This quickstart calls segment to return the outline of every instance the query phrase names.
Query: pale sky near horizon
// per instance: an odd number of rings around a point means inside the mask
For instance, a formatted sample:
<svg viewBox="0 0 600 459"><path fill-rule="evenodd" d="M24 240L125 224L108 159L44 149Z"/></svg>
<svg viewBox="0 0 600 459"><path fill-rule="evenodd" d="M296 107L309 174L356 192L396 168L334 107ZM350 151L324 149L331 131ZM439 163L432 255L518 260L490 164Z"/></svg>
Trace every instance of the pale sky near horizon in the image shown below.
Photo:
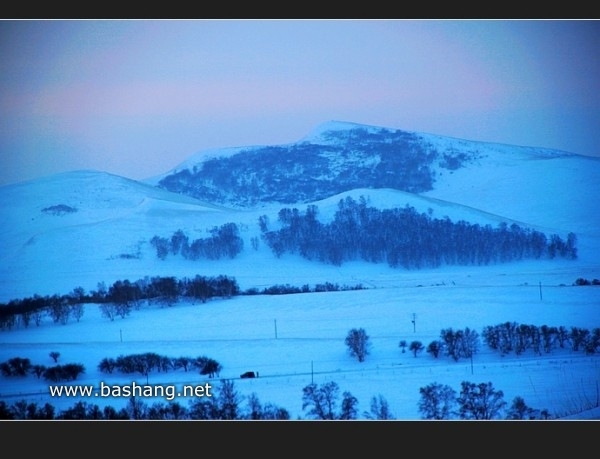
<svg viewBox="0 0 600 459"><path fill-rule="evenodd" d="M69 170L96 169L138 180L165 173L196 153L214 148L282 144L298 141L323 122L337 120L481 141L550 148L600 158L600 22L595 20L65 20L2 20L0 26L0 186Z"/></svg>

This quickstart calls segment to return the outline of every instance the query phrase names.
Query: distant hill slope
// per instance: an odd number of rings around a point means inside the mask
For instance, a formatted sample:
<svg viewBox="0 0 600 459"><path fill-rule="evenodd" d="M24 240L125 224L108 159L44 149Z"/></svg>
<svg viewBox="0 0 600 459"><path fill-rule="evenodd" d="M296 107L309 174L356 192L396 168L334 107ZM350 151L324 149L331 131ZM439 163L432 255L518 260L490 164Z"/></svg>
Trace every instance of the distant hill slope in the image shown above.
<svg viewBox="0 0 600 459"><path fill-rule="evenodd" d="M0 187L0 302L37 294L66 293L78 286L93 290L101 280L109 284L118 279L138 279L150 275L188 276L226 274L237 278L243 288L305 282L302 272L341 284L404 285L403 272L384 266L358 262L340 267L308 262L293 256L276 257L260 238L258 219L265 214L274 224L282 208L296 208L303 212L311 203L319 207L318 221L331 222L340 199L365 197L371 206L381 209L412 207L435 218L497 226L501 221L564 236L573 231L578 237L579 257L577 261L535 263L534 271L553 269L553 283L572 283L577 277L600 278L600 214L596 200L600 185L600 160L551 150L483 143L353 124L332 122L324 124L298 143L274 147L229 148L195 156L155 181L137 181L98 171L75 171ZM244 240L244 251L234 259L186 260L175 256L160 260L150 242L154 235L169 239L179 228L193 240L208 237L212 228L228 223L236 223ZM173 176L174 183L193 185L195 174L203 185L195 188L203 199L155 185ZM408 275L413 283L422 283L422 273ZM478 268L468 274L485 276L490 269ZM243 181L254 176L254 192ZM445 278L444 270L436 270L432 276ZM413 174L411 161L419 165ZM189 182L174 179L188 176Z"/></svg>
<svg viewBox="0 0 600 459"><path fill-rule="evenodd" d="M0 216L3 222L3 243L0 247L0 258L28 241L34 235L56 229L70 226L89 225L124 218L138 210L149 200L166 203L177 209L190 208L213 208L215 207L187 196L175 194L140 182L104 172L89 170L80 170L53 175L38 179L0 187Z"/></svg>
<svg viewBox="0 0 600 459"><path fill-rule="evenodd" d="M332 121L318 126L311 134L297 142L283 145L230 148L195 155L162 177L154 178L159 187L210 202L231 206L248 208L275 202L285 204L311 202L357 188L388 188L415 193L422 193L436 189L441 177L463 168L479 168L485 163L490 153L502 153L509 159L542 159L572 156L568 153L546 149L481 143L380 127Z"/></svg>

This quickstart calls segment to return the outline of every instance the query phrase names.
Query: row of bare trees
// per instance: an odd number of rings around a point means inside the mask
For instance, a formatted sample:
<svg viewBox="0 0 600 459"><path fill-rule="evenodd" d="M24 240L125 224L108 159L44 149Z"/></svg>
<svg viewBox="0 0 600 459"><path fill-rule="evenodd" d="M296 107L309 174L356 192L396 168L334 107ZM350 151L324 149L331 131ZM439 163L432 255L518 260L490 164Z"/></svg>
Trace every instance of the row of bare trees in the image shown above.
<svg viewBox="0 0 600 459"><path fill-rule="evenodd" d="M116 358L103 358L100 362L98 366L99 371L110 374L112 374L115 370L125 374L138 373L144 376L148 376L152 371L165 372L182 369L187 372L194 369L199 371L199 373L210 377L219 376L222 369L222 365L214 359L206 356L190 357L186 356L178 357L170 357L151 352L137 354L121 355Z"/></svg>
<svg viewBox="0 0 600 459"><path fill-rule="evenodd" d="M78 402L73 406L57 413L54 407L47 403L42 406L22 400L10 405L0 400L0 419L28 419L153 420L287 420L291 418L288 410L272 403L262 403L255 392L245 397L236 389L234 381L224 379L210 397L196 397L189 400L187 406L177 401L146 403L141 398L131 397L125 407L119 410L109 406L102 407L82 401ZM549 419L551 415L547 409L536 409L529 406L522 397L516 396L510 405L505 401L503 391L495 389L491 382L479 383L463 381L459 393L448 385L433 383L419 389L418 410L423 420L492 420L496 419L519 420ZM395 417L386 398L380 394L370 399L370 410L359 411L359 401L350 391L342 391L336 381L329 381L321 384L311 383L302 388L302 408L307 419L322 420L355 420L360 418L374 420L393 420Z"/></svg>
<svg viewBox="0 0 600 459"><path fill-rule="evenodd" d="M98 304L103 316L112 321L117 317L126 317L143 302L153 302L170 305L182 298L197 300L203 303L214 297L230 298L241 293L236 279L225 275L211 276L196 275L192 278L185 277L180 279L170 276L147 276L132 282L127 279L117 280L108 288L104 282L99 282L97 288L87 293L81 286L74 289L67 295L37 296L15 299L5 304L0 304L0 331L7 331L20 326L27 328L33 324L40 327L45 317L50 317L54 323L67 324L72 318L78 321L83 317L86 304Z"/></svg>
<svg viewBox="0 0 600 459"><path fill-rule="evenodd" d="M50 367L40 364L33 364L29 358L13 357L4 362L0 363L0 373L5 377L25 377L31 374L35 375L38 379L42 378L47 381L57 382L62 381L75 381L79 375L85 373L85 368L83 364L79 363L74 363L58 364Z"/></svg>
<svg viewBox="0 0 600 459"><path fill-rule="evenodd" d="M593 354L600 351L600 327L589 329L573 326L569 328L562 326L557 327L544 325L539 326L508 322L496 325L484 327L482 334L483 342L491 349L499 352L503 355L513 352L518 356L529 350L538 355L542 355L542 351L548 353L555 349L563 349L568 348L575 352L583 350L587 354ZM403 339L398 342L403 354L408 347L415 357L424 350L435 358L443 355L455 361L462 359L471 359L479 350L481 346L480 333L467 327L463 329L444 328L440 332L440 338L432 341L426 346L420 340L414 340L409 343ZM357 358L359 362L363 362L369 353L372 344L369 337L363 328L353 328L348 333L345 339L345 343L351 356Z"/></svg>
<svg viewBox="0 0 600 459"><path fill-rule="evenodd" d="M195 260L202 258L211 259L219 259L225 257L233 259L244 249L244 240L240 237L238 226L234 223L227 223L217 227L213 227L210 231L210 237L190 240L189 236L180 229L176 231L169 237L154 236L150 241L151 245L155 248L157 257L164 260L169 254L176 255L180 255L185 258Z"/></svg>
<svg viewBox="0 0 600 459"><path fill-rule="evenodd" d="M463 221L452 221L447 217L442 219L432 218L431 213L419 213L412 206L381 210L367 205L367 200L362 196L358 202L348 197L339 201L333 221L325 224L317 219L318 209L313 203L303 212L295 208L284 208L279 211L277 229L269 229L267 216L259 217L259 226L263 239L277 257L285 253L296 253L308 259L338 265L348 261L361 260L373 263L385 263L394 268L418 269L436 267L443 265L486 265L526 259L558 258L577 259L577 239L575 233L569 233L565 240L555 233L549 236L541 232L514 224L501 223L497 226L474 224Z"/></svg>

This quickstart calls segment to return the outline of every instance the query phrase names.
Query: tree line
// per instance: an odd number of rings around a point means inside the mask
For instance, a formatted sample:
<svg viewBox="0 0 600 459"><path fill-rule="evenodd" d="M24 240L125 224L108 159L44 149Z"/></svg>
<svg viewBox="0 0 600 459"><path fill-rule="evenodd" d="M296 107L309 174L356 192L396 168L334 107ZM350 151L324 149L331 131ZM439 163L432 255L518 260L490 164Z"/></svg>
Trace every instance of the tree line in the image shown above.
<svg viewBox="0 0 600 459"><path fill-rule="evenodd" d="M259 289L250 287L242 292L235 278L226 275L210 276L197 275L192 278L185 277L180 279L170 276L161 276L145 277L132 282L127 279L116 281L108 287L102 282L97 283L97 290L93 290L88 293L81 287L74 288L68 295L37 295L20 299L14 299L5 304L0 304L0 331L7 331L20 326L27 328L31 325L40 326L45 317L50 317L54 323L67 324L71 318L79 322L84 314L86 304L98 304L103 317L113 321L118 317L125 318L143 302L148 301L171 306L182 298L197 300L204 303L213 298L229 298L239 295L278 295L303 293L360 290L365 288L361 283L351 286L328 282L298 287L287 284L277 284Z"/></svg>
<svg viewBox="0 0 600 459"><path fill-rule="evenodd" d="M57 382L64 381L75 381L79 375L85 373L85 368L83 364L79 363L72 363L60 364L49 367L39 364L32 364L29 358L15 357L0 363L0 373L5 377L24 377L30 374L35 375L38 379L42 378L47 381Z"/></svg>
<svg viewBox="0 0 600 459"><path fill-rule="evenodd" d="M180 279L170 276L147 276L136 281L118 280L108 287L104 282L99 282L97 288L88 293L81 287L74 288L69 294L45 296L35 295L21 299L14 299L5 304L0 304L0 331L20 326L27 328L33 324L40 326L45 316L49 316L54 323L66 324L72 317L78 321L82 318L84 311L84 304L94 303L99 305L102 315L112 321L119 316L123 318L127 316L144 301L150 301L171 305L181 298L187 298L205 302L214 297L229 298L240 293L240 289L235 278L224 275L212 276L197 275L192 278L185 277Z"/></svg>
<svg viewBox="0 0 600 459"><path fill-rule="evenodd" d="M150 240L150 244L155 248L157 257L164 260L169 254L176 255L181 254L181 256L187 259L196 260L202 258L214 260L226 257L233 259L244 249L244 240L240 237L238 226L234 223L227 223L217 227L213 227L210 231L211 236L207 238L199 238L194 240L190 240L189 236L180 229L176 231L169 237L161 237L156 235Z"/></svg>
<svg viewBox="0 0 600 459"><path fill-rule="evenodd" d="M461 359L470 359L480 350L482 341L489 349L500 352L503 357L511 352L520 355L529 350L540 356L542 352L549 353L553 350L570 348L573 352L584 351L588 356L600 351L600 327L589 329L573 326L569 328L562 326L557 327L544 325L538 326L513 322L506 322L498 325L484 327L481 337L477 331L468 327L461 329L445 328L440 331L439 338L431 341L426 347L420 340L414 340L409 343L405 339L401 339L398 345L404 354L409 349L415 357L424 350L436 359L443 355L457 362ZM345 337L345 343L351 356L357 358L359 362L363 362L370 353L371 345L370 338L364 328L352 328Z"/></svg>
<svg viewBox="0 0 600 459"><path fill-rule="evenodd" d="M288 409L271 403L262 403L255 392L244 397L237 389L233 380L222 379L210 398L194 397L185 404L178 401L147 403L133 396L129 398L126 406L118 410L109 405L103 407L83 401L76 402L72 407L58 411L49 403L39 406L36 402L18 401L12 404L0 400L0 419L7 420L205 420L291 420ZM464 380L458 393L452 387L435 382L419 389L418 409L421 419L432 420L460 419L465 420L491 420L495 419L522 420L548 419L552 416L547 409L536 409L529 406L521 396L515 397L510 405L505 401L503 391L495 389L491 382L474 383ZM381 393L370 399L370 410L359 411L359 400L349 391L340 392L340 387L334 380L320 384L312 383L302 388L302 407L305 417L298 416L298 419L327 420L355 420L360 418L370 420L393 420L395 417L386 398Z"/></svg>
<svg viewBox="0 0 600 459"><path fill-rule="evenodd" d="M483 338L487 346L491 349L499 351L503 356L513 352L518 356L529 350L533 351L536 355L542 355L542 352L548 353L557 348L563 349L569 347L574 351L582 350L587 354L594 354L600 350L600 328L589 329L581 327L548 326L546 325L538 326L513 322L507 322L493 326L486 326L483 330Z"/></svg>
<svg viewBox="0 0 600 459"><path fill-rule="evenodd" d="M102 359L98 366L99 371L110 374L116 371L126 374L139 373L143 376L148 376L152 371L165 372L182 369L186 372L196 370L202 375L206 375L211 378L219 375L223 368L219 362L212 358L203 355L196 357L185 356L175 357L170 357L151 352L127 355L121 355L116 358L107 357Z"/></svg>
<svg viewBox="0 0 600 459"><path fill-rule="evenodd" d="M286 420L290 419L289 411L272 403L263 403L254 392L247 397L243 397L236 388L232 380L223 379L210 397L196 397L189 399L187 405L176 401L147 403L140 398L130 397L125 407L117 409L109 405L103 407L83 401L77 402L72 406L64 410L58 410L48 402L41 406L34 402L23 400L10 404L0 400L0 419L9 419L22 420L27 419L50 420Z"/></svg>
<svg viewBox="0 0 600 459"><path fill-rule="evenodd" d="M202 375L206 375L211 378L219 375L223 367L218 361L205 355L194 357L186 356L170 357L151 352L135 354L120 355L116 358L108 357L103 358L98 365L98 370L103 373L112 374L116 371L125 374L137 373L147 377L154 371L167 373L170 369L176 371L182 369L188 371L196 370ZM76 380L79 375L85 373L85 365L78 363L67 363L48 367L42 364L33 364L29 358L19 357L13 357L4 362L0 362L0 373L5 377L25 377L29 375L35 375L38 379L42 378L46 380L55 382ZM48 354L57 362L60 353L52 352Z"/></svg>
<svg viewBox="0 0 600 459"><path fill-rule="evenodd" d="M269 219L265 214L258 219L262 238L277 257L285 253L296 253L308 259L338 265L348 261L362 260L373 263L387 262L390 267L412 269L433 268L445 265L486 265L528 259L555 258L559 257L573 259L577 258L576 235L570 232L565 240L555 234L548 237L544 233L514 224L500 223L497 228L487 225L471 224L464 221L453 222L447 217L441 219L433 218L427 213L419 213L411 206L381 210L367 205L367 201L362 195L358 202L349 197L340 200L332 222L321 223L317 217L319 211L316 205L309 205L304 212L294 208L282 208L278 214L278 229L269 230Z"/></svg>

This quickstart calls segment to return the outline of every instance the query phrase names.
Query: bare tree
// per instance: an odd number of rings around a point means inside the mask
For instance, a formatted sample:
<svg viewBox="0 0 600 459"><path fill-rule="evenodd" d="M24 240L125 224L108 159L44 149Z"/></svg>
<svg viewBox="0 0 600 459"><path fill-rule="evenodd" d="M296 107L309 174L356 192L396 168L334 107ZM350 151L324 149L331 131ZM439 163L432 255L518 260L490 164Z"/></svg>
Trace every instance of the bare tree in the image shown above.
<svg viewBox="0 0 600 459"><path fill-rule="evenodd" d="M136 396L131 396L128 401L127 405L125 409L129 418L133 420L140 420L147 419L148 411L148 405L140 399L136 399Z"/></svg>
<svg viewBox="0 0 600 459"><path fill-rule="evenodd" d="M303 388L302 407L303 410L309 408L308 415L315 419L326 420L332 420L336 419L335 411L339 394L339 386L333 380L320 386L315 383L311 383Z"/></svg>
<svg viewBox="0 0 600 459"><path fill-rule="evenodd" d="M46 366L37 364L32 366L30 371L37 376L38 379L40 379L46 369Z"/></svg>
<svg viewBox="0 0 600 459"><path fill-rule="evenodd" d="M357 408L358 404L358 399L352 395L349 391L345 391L343 394L340 413L337 419L344 420L352 420L357 418L358 410Z"/></svg>
<svg viewBox="0 0 600 459"><path fill-rule="evenodd" d="M438 358L438 357L441 351L442 353L443 347L444 345L442 341L438 340L435 340L430 342L426 349L427 352L433 355L434 358Z"/></svg>
<svg viewBox="0 0 600 459"><path fill-rule="evenodd" d="M503 398L504 393L500 390L495 390L491 382L477 384L464 381L461 384L461 391L457 400L459 404L459 414L461 419L488 420L494 419L500 417L501 411L505 407L506 403Z"/></svg>
<svg viewBox="0 0 600 459"><path fill-rule="evenodd" d="M394 417L390 410L389 405L387 401L381 394L376 397L372 397L370 405L370 412L365 411L363 414L364 417L368 419L385 420L390 420L394 419Z"/></svg>
<svg viewBox="0 0 600 459"><path fill-rule="evenodd" d="M418 407L423 419L430 420L444 420L451 419L453 414L453 408L456 403L456 391L449 386L437 383L433 383L419 389L421 397L418 403Z"/></svg>
<svg viewBox="0 0 600 459"><path fill-rule="evenodd" d="M369 337L363 328L358 329L354 328L349 331L345 339L345 343L348 347L351 356L356 357L359 362L363 362L369 353L370 346Z"/></svg>
<svg viewBox="0 0 600 459"><path fill-rule="evenodd" d="M214 359L210 358L206 356L200 356L195 359L192 363L199 371L203 375L207 375L212 379L215 375L219 375L223 368L221 364Z"/></svg>
<svg viewBox="0 0 600 459"><path fill-rule="evenodd" d="M102 316L103 316L107 318L111 320L109 321L114 321L114 319L117 314L117 308L115 304L110 302L105 302L107 303L103 303L99 306Z"/></svg>
<svg viewBox="0 0 600 459"><path fill-rule="evenodd" d="M108 357L110 358L103 358L100 362L98 366L98 370L104 373L112 374L112 373L117 365L116 359Z"/></svg>
<svg viewBox="0 0 600 459"><path fill-rule="evenodd" d="M405 340L400 340L399 342L399 346L402 350L402 353L406 353L405 352L407 345L407 341Z"/></svg>
<svg viewBox="0 0 600 459"><path fill-rule="evenodd" d="M215 397L217 397L219 414L219 419L228 420L233 420L240 419L240 415L239 411L240 403L243 397L235 388L234 382L232 380L222 379L221 384Z"/></svg>
<svg viewBox="0 0 600 459"><path fill-rule="evenodd" d="M528 406L523 398L518 396L513 399L513 401L508 411L506 417L507 420L530 420L543 419L542 412L546 412L547 410L539 411L541 410L534 409Z"/></svg>
<svg viewBox="0 0 600 459"><path fill-rule="evenodd" d="M68 363L61 366L61 373L63 374L63 378L67 380L76 380L79 375L85 373L85 368L83 364L79 363Z"/></svg>
<svg viewBox="0 0 600 459"><path fill-rule="evenodd" d="M256 393L251 393L247 398L247 414L243 415L243 419L260 420L290 420L290 413L285 409L277 406L271 403L268 403L263 406Z"/></svg>
<svg viewBox="0 0 600 459"><path fill-rule="evenodd" d="M409 348L413 353L415 358L416 356L417 358L417 353L423 351L424 347L422 343L423 342L417 341L415 340L410 343Z"/></svg>
<svg viewBox="0 0 600 459"><path fill-rule="evenodd" d="M71 306L71 312L78 323L82 317L83 317L85 308L83 304L81 303L76 303Z"/></svg>

